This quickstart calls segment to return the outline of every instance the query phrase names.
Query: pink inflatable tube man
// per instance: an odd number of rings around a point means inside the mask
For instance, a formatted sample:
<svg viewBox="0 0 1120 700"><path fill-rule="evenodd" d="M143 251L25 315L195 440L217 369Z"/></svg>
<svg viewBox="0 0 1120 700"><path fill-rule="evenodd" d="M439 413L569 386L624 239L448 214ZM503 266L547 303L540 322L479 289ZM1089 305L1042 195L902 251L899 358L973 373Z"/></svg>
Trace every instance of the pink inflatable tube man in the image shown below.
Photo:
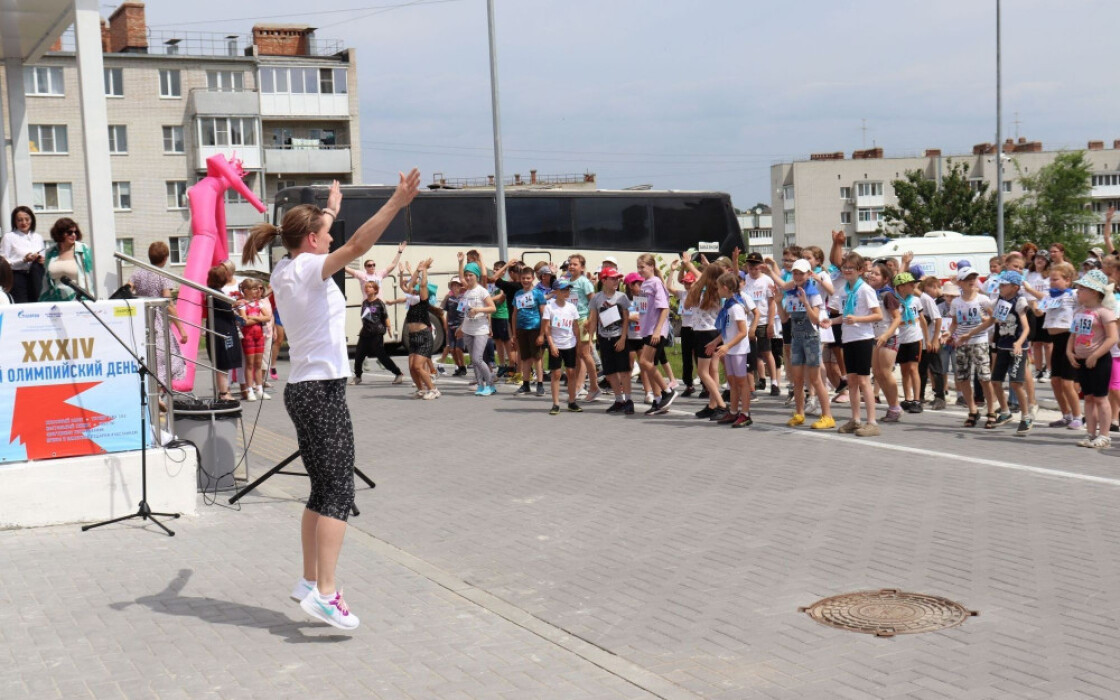
<svg viewBox="0 0 1120 700"><path fill-rule="evenodd" d="M239 159L227 160L224 155L218 154L207 159L207 176L188 190L192 234L184 277L205 286L210 268L229 258L224 203L224 192L232 187L261 212L265 212L266 207L243 181L244 170ZM200 330L188 324L185 328L189 339L182 347L182 356L187 359L185 376L173 383L173 390L187 392L193 389L195 374L195 364L198 354ZM179 291L177 313L183 320L195 325L202 325L202 313L205 302L201 293L184 285Z"/></svg>

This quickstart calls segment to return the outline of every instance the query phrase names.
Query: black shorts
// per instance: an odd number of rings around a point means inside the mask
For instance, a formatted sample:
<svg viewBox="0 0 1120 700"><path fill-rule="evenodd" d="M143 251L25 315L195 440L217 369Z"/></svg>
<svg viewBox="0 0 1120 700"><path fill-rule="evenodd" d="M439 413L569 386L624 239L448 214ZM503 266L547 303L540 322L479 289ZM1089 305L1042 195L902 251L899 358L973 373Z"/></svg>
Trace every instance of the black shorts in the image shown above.
<svg viewBox="0 0 1120 700"><path fill-rule="evenodd" d="M870 376L871 372L873 349L875 345L875 338L845 342L843 348L846 369L849 375Z"/></svg>
<svg viewBox="0 0 1120 700"><path fill-rule="evenodd" d="M785 342L784 335L782 336L776 336L769 340L769 347L771 352L777 356L781 356Z"/></svg>
<svg viewBox="0 0 1120 700"><path fill-rule="evenodd" d="M573 347L565 349L558 349L559 355L557 356L549 352L549 359L548 368L550 372L560 370L563 368L574 369L577 367L577 349Z"/></svg>
<svg viewBox="0 0 1120 700"><path fill-rule="evenodd" d="M537 360L540 356L542 346L537 344L537 340L540 336L540 328L536 329L517 329L516 332L519 354L522 360Z"/></svg>
<svg viewBox="0 0 1120 700"><path fill-rule="evenodd" d="M1057 334L1049 334L1048 330L1047 332L1053 347L1050 365L1051 377L1056 377L1065 380L1074 381L1076 378L1076 372L1068 360L1066 355L1066 351L1070 336L1070 332L1065 332Z"/></svg>
<svg viewBox="0 0 1120 700"><path fill-rule="evenodd" d="M598 346L603 373L607 375L618 373L628 373L632 370L628 350L625 346L621 352L615 349L618 338L607 338L600 336L598 340Z"/></svg>
<svg viewBox="0 0 1120 700"><path fill-rule="evenodd" d="M1008 380L1013 383L1024 383L1027 365L1027 353L1025 349L1020 355L1016 356L1008 349L997 349L991 375L992 381L998 383Z"/></svg>
<svg viewBox="0 0 1120 700"><path fill-rule="evenodd" d="M1028 311L1028 320L1031 330L1029 338L1031 342L1047 343L1051 342L1049 331L1043 328L1043 318L1035 316L1033 312Z"/></svg>
<svg viewBox="0 0 1120 700"><path fill-rule="evenodd" d="M668 362L665 347L667 344L667 339L662 337L656 346L652 344L652 336L647 336L642 339L643 346L646 346L655 348L655 353L654 364L657 365L667 364Z"/></svg>
<svg viewBox="0 0 1120 700"><path fill-rule="evenodd" d="M418 332L411 332L407 334L407 341L410 354L425 356L431 356L433 351L434 341L433 333L430 329L426 329Z"/></svg>
<svg viewBox="0 0 1120 700"><path fill-rule="evenodd" d="M769 324L759 324L756 329L755 337L752 340L751 345L752 349L757 349L755 354L765 354L771 352L770 338L766 337Z"/></svg>
<svg viewBox="0 0 1120 700"><path fill-rule="evenodd" d="M720 338L720 333L715 330L700 330L694 332L694 341L697 357L703 359L711 359L711 355L707 354L706 346L714 340Z"/></svg>
<svg viewBox="0 0 1120 700"><path fill-rule="evenodd" d="M627 337L627 348L629 352L639 354L644 346L644 341L639 338L633 338Z"/></svg>
<svg viewBox="0 0 1120 700"><path fill-rule="evenodd" d="M840 313L830 311L829 318L832 319L832 324L831 329L833 334L834 342L833 344L837 346L842 346L842 329L843 325L842 322L837 322L841 317Z"/></svg>
<svg viewBox="0 0 1120 700"><path fill-rule="evenodd" d="M897 364L903 364L919 362L922 354L921 345L921 341L912 341L914 342L902 344L899 348L896 357Z"/></svg>
<svg viewBox="0 0 1120 700"><path fill-rule="evenodd" d="M495 318L491 317L491 324L492 336L497 341L507 341L511 340L509 319L503 318Z"/></svg>
<svg viewBox="0 0 1120 700"><path fill-rule="evenodd" d="M1097 360L1095 367L1090 369L1086 367L1083 360L1079 360L1081 366L1076 369L1076 377L1082 392L1085 396L1102 397L1108 397L1112 368L1112 358L1107 354Z"/></svg>
<svg viewBox="0 0 1120 700"><path fill-rule="evenodd" d="M781 340L787 345L792 345L792 323L787 323L783 325Z"/></svg>

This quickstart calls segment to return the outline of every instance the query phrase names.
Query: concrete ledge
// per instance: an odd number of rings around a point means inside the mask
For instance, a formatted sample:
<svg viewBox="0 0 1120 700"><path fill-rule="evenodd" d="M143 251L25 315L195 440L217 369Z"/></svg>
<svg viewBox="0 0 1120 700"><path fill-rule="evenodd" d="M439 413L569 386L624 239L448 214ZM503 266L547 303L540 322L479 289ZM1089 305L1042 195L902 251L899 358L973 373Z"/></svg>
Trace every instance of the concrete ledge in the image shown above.
<svg viewBox="0 0 1120 700"><path fill-rule="evenodd" d="M3 505L0 509L0 528L31 527L69 523L90 522L122 516L136 511L141 497L141 451L17 463L0 466L0 492L3 496ZM195 450L153 448L148 450L148 501L153 511L192 514L196 513L197 463Z"/></svg>

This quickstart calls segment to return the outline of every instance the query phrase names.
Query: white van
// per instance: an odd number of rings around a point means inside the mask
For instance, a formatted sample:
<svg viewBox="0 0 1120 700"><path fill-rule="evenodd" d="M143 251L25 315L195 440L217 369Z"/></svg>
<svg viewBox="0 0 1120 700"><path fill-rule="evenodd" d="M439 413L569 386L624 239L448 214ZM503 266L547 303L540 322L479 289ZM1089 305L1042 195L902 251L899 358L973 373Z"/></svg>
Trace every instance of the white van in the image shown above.
<svg viewBox="0 0 1120 700"><path fill-rule="evenodd" d="M920 265L923 270L923 276L934 275L943 280L955 278L958 260L968 260L983 278L988 274L990 258L997 254L996 240L988 235L967 235L950 231L931 231L920 237L898 238L879 245L867 245L858 247L854 251L869 260L891 257L901 260L903 253L910 251L915 255L911 265Z"/></svg>

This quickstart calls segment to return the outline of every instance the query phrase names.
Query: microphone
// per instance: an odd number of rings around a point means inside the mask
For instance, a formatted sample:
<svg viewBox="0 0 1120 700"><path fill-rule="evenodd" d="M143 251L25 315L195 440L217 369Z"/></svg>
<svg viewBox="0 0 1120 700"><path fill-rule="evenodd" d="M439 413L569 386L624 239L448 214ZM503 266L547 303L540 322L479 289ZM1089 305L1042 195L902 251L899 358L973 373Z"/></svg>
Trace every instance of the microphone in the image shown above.
<svg viewBox="0 0 1120 700"><path fill-rule="evenodd" d="M60 283L73 289L78 296L94 303L97 299L87 290L77 284L66 275L62 275L59 279Z"/></svg>

